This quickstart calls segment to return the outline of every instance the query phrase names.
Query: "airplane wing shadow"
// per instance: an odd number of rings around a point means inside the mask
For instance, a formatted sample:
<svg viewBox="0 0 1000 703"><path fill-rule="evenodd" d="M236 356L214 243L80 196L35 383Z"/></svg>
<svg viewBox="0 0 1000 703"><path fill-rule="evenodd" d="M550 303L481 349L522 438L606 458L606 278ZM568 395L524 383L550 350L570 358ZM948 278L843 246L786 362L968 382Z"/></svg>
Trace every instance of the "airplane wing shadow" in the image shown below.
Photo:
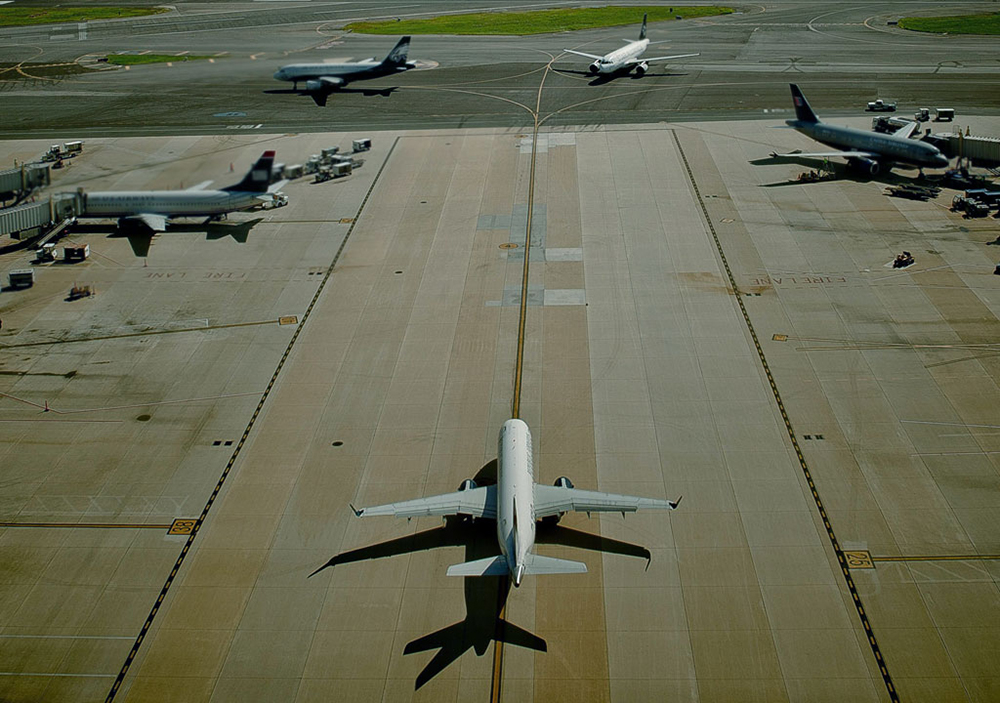
<svg viewBox="0 0 1000 703"><path fill-rule="evenodd" d="M504 620L501 615L510 590L508 577L472 577L464 579L465 619L406 643L403 655L438 650L416 678L415 689L419 689L471 649L479 656L485 655L491 642L496 641L541 652L547 651L547 641L525 629ZM360 561L413 553L447 546L464 546L466 562L498 555L495 522L487 520L475 521L459 518L447 518L443 526L338 554L312 573L310 577L328 568ZM646 558L648 567L650 551L640 546L556 525L539 523L537 533L537 543L570 546L594 551ZM494 459L476 474L474 479L480 486L495 483L496 463Z"/></svg>

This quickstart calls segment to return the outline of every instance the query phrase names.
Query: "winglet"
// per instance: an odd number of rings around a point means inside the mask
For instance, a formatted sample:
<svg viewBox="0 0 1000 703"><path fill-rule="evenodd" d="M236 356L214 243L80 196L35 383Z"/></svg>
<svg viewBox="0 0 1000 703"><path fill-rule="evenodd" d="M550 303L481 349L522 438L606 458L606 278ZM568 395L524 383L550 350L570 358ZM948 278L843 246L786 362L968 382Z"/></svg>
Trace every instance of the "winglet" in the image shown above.
<svg viewBox="0 0 1000 703"><path fill-rule="evenodd" d="M352 503L348 503L351 509L354 513L356 517L361 517L363 514L365 509L364 508L360 509L360 510L354 507Z"/></svg>
<svg viewBox="0 0 1000 703"><path fill-rule="evenodd" d="M676 509L681 501L683 497L684 496L680 496L676 501L668 501L671 507L671 509Z"/></svg>

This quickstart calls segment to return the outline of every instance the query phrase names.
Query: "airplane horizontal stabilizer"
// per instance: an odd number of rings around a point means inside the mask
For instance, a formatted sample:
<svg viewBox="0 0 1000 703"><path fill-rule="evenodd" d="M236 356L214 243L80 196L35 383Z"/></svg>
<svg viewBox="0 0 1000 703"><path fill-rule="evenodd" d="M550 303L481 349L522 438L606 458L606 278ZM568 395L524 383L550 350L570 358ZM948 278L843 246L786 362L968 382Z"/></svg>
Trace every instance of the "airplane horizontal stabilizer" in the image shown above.
<svg viewBox="0 0 1000 703"><path fill-rule="evenodd" d="M587 567L584 563L575 561L542 556L535 554L529 554L523 574L534 575L559 574L574 573L587 573Z"/></svg>
<svg viewBox="0 0 1000 703"><path fill-rule="evenodd" d="M507 561L503 555L453 565L448 568L447 573L448 576L498 576L506 575L509 571Z"/></svg>

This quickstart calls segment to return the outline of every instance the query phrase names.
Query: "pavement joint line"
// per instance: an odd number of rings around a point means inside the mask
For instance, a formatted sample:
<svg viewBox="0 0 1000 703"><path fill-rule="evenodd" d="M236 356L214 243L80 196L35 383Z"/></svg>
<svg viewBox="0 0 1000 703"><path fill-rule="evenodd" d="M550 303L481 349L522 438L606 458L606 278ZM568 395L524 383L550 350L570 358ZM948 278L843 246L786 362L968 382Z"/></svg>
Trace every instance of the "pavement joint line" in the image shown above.
<svg viewBox="0 0 1000 703"><path fill-rule="evenodd" d="M825 509L787 413L754 326L752 322L720 240L676 130L671 129L674 141L707 226L711 234L745 324L753 342L758 357L766 376L790 440L831 544L877 664L891 702L899 703L900 699L888 670L849 568L848 563Z"/></svg>
<svg viewBox="0 0 1000 703"><path fill-rule="evenodd" d="M324 276L294 331L250 420L241 438L237 444L201 514L197 519L176 561L129 652L106 697L105 703L112 703L125 679L143 641L148 633L169 589L176 577L222 487L236 462L261 410L269 396L272 389L301 332L320 298L352 233L394 152L400 138L396 136L357 211L355 222L351 224L326 271Z"/></svg>

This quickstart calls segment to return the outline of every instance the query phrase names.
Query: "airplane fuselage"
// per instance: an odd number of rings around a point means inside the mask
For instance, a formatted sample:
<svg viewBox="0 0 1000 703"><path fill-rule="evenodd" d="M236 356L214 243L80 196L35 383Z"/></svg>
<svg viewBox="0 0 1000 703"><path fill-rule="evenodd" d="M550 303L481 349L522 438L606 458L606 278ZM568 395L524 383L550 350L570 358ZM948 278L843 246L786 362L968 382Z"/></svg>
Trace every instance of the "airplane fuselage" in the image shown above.
<svg viewBox="0 0 1000 703"><path fill-rule="evenodd" d="M535 541L536 527L534 508L534 485L532 441L528 426L522 420L510 419L501 426L498 442L497 512L497 535L502 554L506 559L511 577L515 586L520 585L528 555L532 550Z"/></svg>
<svg viewBox="0 0 1000 703"><path fill-rule="evenodd" d="M630 43L616 50L605 55L591 64L590 71L594 74L610 74L632 66L632 61L642 55L649 45L649 39L642 39Z"/></svg>
<svg viewBox="0 0 1000 703"><path fill-rule="evenodd" d="M95 192L86 194L83 217L101 218L106 217L127 217L143 214L156 214L168 217L191 216L210 216L248 209L260 204L260 193L215 190L193 191L165 191L145 191Z"/></svg>
<svg viewBox="0 0 1000 703"><path fill-rule="evenodd" d="M949 162L934 145L905 137L877 133L846 127L835 126L822 122L805 122L798 120L787 120L786 123L801 133L821 143L842 150L866 151L879 154L885 162L907 164L920 167L946 167Z"/></svg>

